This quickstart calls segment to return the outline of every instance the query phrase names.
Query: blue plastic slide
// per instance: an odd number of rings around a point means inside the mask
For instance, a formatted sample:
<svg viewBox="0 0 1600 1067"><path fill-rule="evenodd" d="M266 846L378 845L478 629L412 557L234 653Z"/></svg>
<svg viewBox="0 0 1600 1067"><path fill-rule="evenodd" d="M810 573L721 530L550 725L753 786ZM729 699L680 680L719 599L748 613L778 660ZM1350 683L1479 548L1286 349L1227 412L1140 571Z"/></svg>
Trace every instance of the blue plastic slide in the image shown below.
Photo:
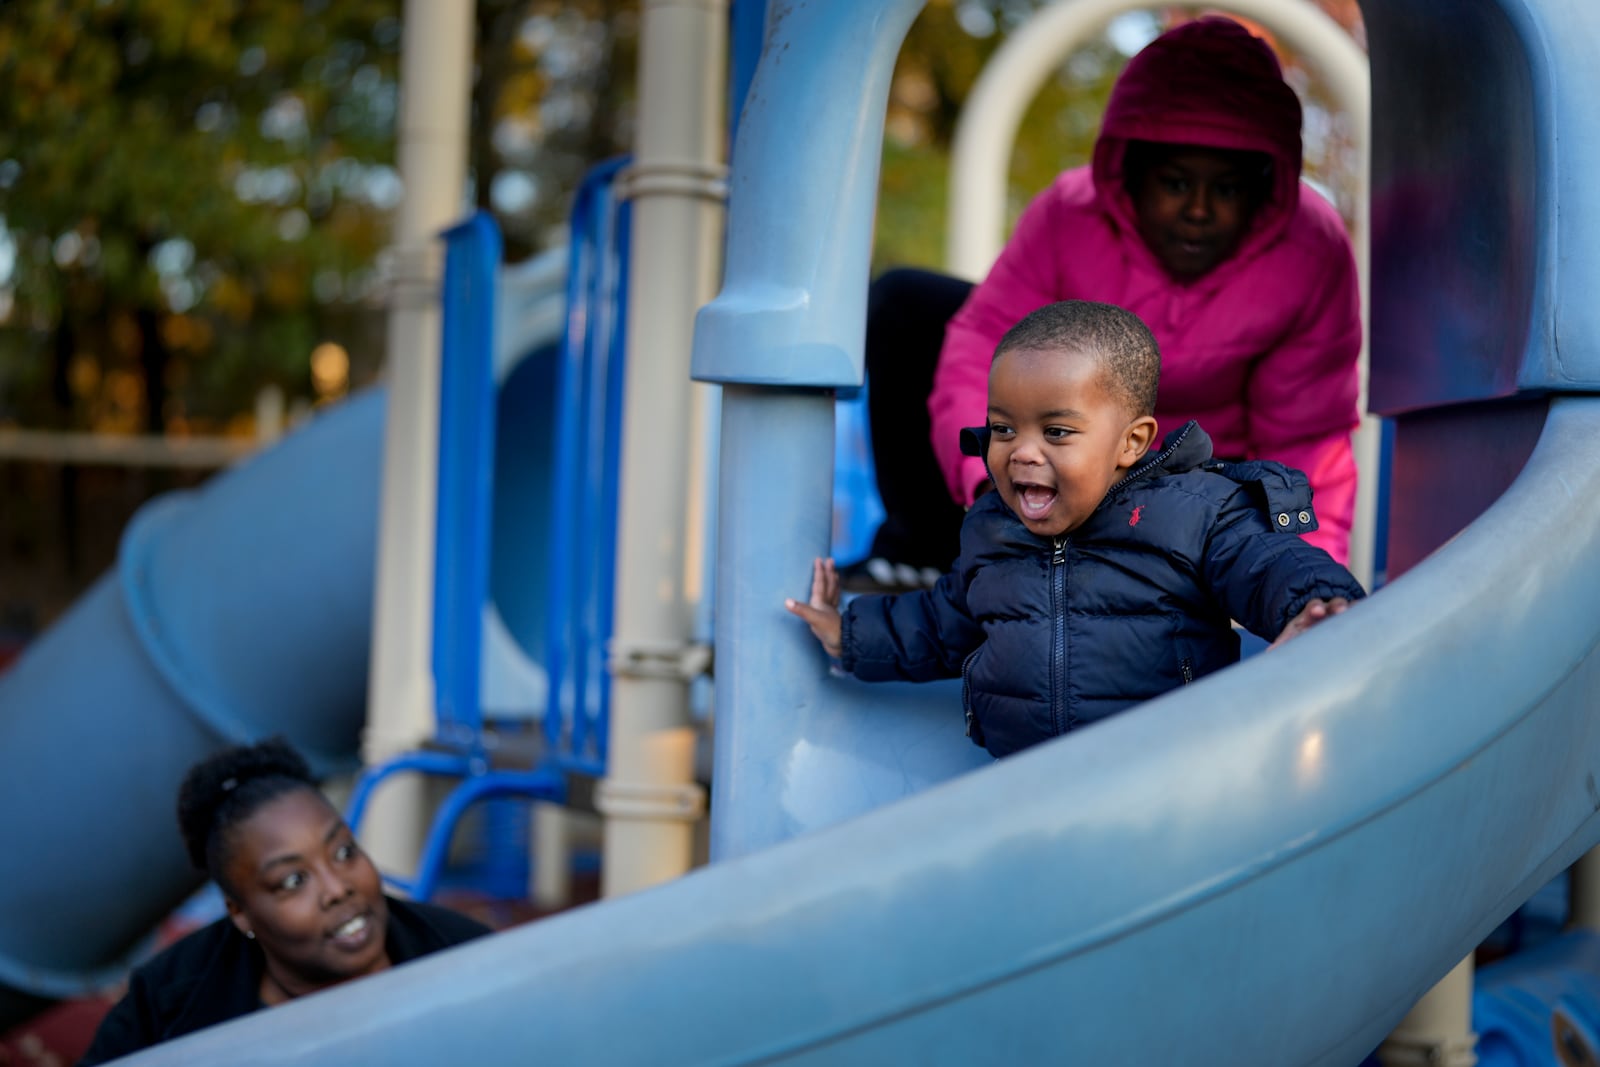
<svg viewBox="0 0 1600 1067"><path fill-rule="evenodd" d="M1600 13L1588 0L1386 0L1365 6L1375 84L1373 404L1396 421L1391 567L1402 574L1375 597L1291 644L1115 719L993 765L973 760L948 688L876 690L829 677L811 638L781 610L829 539L825 455L832 438L832 390L857 385L875 172L891 68L917 0L813 0L777 7L735 142L726 286L697 323L695 374L724 384L718 566L714 865L666 886L539 923L156 1049L133 1062L593 1064L1259 1064L1336 1067L1360 1062L1424 991L1523 901L1600 837L1600 303L1600 203L1591 180L1600 148L1591 77Z"/></svg>
<svg viewBox="0 0 1600 1067"><path fill-rule="evenodd" d="M1600 838L1600 718L1593 709L1600 682L1600 569L1600 400L1554 402L1543 439L1519 481L1480 521L1372 600L1294 643L1128 714L870 813L618 901L580 910L155 1049L130 1063L334 1064L351 1062L516 1064L1015 1063L1353 1064L1374 1047L1416 997L1539 886Z"/></svg>
<svg viewBox="0 0 1600 1067"><path fill-rule="evenodd" d="M890 69L917 0L816 0L778 6L736 143L726 289L698 322L696 375L723 383L713 865L670 884L519 929L153 1049L131 1064L1021 1064L1350 1065L1367 1054L1419 996L1527 897L1600 839L1600 303L1600 204L1590 180L1600 149L1590 74L1600 13L1588 0L1392 0L1366 5L1379 114L1374 170L1374 404L1397 419L1395 520L1403 574L1375 597L1290 644L1107 722L992 765L972 755L948 687L876 689L829 677L813 642L782 608L828 540L826 451L832 438L832 390L858 384L872 197ZM77 801L83 824L109 822L134 784L114 781ZM126 856L73 887L98 904L129 870ZM85 870L72 830L49 837L75 854L50 869ZM38 726L60 749L91 727ZM54 750L36 761L57 775L70 763ZM70 787L33 780L58 805Z"/></svg>
<svg viewBox="0 0 1600 1067"><path fill-rule="evenodd" d="M192 492L161 497L141 510L123 537L117 564L0 678L0 810L7 813L3 849L7 876L0 880L0 987L48 998L81 995L116 978L158 920L201 883L183 853L173 811L178 782L189 766L220 746L282 732L323 771L352 764L364 716L383 407L381 394L369 394L330 411L274 448Z"/></svg>

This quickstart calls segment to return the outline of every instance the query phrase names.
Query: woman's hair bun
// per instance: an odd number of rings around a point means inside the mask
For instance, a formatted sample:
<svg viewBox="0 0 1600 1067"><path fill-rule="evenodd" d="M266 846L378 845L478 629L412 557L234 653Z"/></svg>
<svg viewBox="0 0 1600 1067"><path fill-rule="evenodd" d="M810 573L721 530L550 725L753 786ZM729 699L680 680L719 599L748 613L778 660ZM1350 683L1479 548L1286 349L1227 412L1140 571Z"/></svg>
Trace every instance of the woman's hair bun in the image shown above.
<svg viewBox="0 0 1600 1067"><path fill-rule="evenodd" d="M257 743L225 749L194 765L185 776L178 793L177 812L181 832L189 858L196 867L216 875L209 862L211 846L220 832L251 814L259 805L294 786L316 787L309 766L300 754L281 737L273 737Z"/></svg>

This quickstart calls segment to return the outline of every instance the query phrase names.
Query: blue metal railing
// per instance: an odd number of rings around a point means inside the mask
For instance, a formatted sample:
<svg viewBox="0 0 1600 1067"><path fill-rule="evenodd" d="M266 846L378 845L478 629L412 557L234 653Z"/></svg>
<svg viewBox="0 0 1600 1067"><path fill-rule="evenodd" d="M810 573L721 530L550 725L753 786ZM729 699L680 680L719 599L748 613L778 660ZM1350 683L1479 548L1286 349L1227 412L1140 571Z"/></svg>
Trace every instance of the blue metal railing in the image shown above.
<svg viewBox="0 0 1600 1067"><path fill-rule="evenodd" d="M558 367L555 462L547 597L545 662L551 708L561 712L545 718L546 739L570 769L598 775L605 765L610 686L604 658L612 628L623 380L630 208L615 196L615 179L629 161L620 157L593 168L579 189L572 213L567 298L567 322Z"/></svg>
<svg viewBox="0 0 1600 1067"><path fill-rule="evenodd" d="M494 371L495 293L503 245L492 217L481 211L443 234L447 249L443 285L443 339L441 351L432 666L436 690L436 711L441 739L464 746L480 756L482 719L480 694L484 606L488 599L496 401Z"/></svg>
<svg viewBox="0 0 1600 1067"><path fill-rule="evenodd" d="M376 785L392 775L405 772L458 780L435 814L412 880L388 875L388 880L424 901L433 894L444 871L451 838L463 814L476 803L504 798L566 800L566 774L548 756L529 768L497 769L489 765L481 698L484 614L488 600L497 397L494 370L496 300L502 245L493 219L482 211L442 234L446 245L443 295L432 662L438 749L407 752L364 771L351 797L348 822L358 828ZM490 826L507 821L489 818Z"/></svg>
<svg viewBox="0 0 1600 1067"><path fill-rule="evenodd" d="M489 767L481 700L484 612L489 596L496 398L493 339L502 242L491 218L482 212L446 232L432 665L435 682L438 750L408 752L364 772L351 798L349 823L358 826L377 784L393 774L407 772L461 780L436 812L414 880L389 879L421 900L431 896L444 869L451 836L460 817L476 802L500 798L566 800L566 773L604 774L610 692L605 660L612 624L630 211L614 194L615 180L627 162L619 158L592 169L580 189L572 213L566 325L560 350L557 375L546 599L544 754L531 769L503 770Z"/></svg>

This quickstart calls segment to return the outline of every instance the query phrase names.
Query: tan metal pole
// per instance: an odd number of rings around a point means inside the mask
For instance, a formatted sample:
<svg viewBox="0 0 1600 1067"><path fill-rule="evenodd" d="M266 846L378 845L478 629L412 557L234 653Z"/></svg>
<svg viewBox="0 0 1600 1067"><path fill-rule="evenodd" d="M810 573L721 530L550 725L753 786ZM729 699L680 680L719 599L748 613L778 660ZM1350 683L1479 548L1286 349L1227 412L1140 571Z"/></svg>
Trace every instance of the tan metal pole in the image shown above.
<svg viewBox="0 0 1600 1067"><path fill-rule="evenodd" d="M432 732L434 718L430 647L433 580L439 374L441 257L435 235L461 215L466 170L474 17L472 0L405 0L401 64L401 100L396 153L404 194L395 221L388 317L387 400L367 718L362 757L370 765L413 746ZM388 870L412 870L425 826L425 791L420 781L400 777L377 793L362 831L363 843Z"/></svg>
<svg viewBox="0 0 1600 1067"><path fill-rule="evenodd" d="M1458 964L1435 986L1422 997L1380 1047L1378 1057L1384 1067L1472 1067L1478 1062L1475 1051L1476 1037L1472 1029L1471 1012L1474 968L1473 959L1469 956Z"/></svg>
<svg viewBox="0 0 1600 1067"><path fill-rule="evenodd" d="M606 818L601 892L610 897L669 880L687 871L692 861L693 829L704 810L704 791L694 782L694 731L688 707L688 681L704 664L691 642L693 611L690 575L699 566L699 547L689 544L692 511L690 470L697 432L694 427L695 389L689 375L694 313L713 295L720 268L725 173L723 159L727 0L647 0L642 10L638 121L633 164L624 177L624 193L633 199L633 251L629 283L627 381L625 393L615 624L611 660L614 675L607 776L597 789L596 806Z"/></svg>

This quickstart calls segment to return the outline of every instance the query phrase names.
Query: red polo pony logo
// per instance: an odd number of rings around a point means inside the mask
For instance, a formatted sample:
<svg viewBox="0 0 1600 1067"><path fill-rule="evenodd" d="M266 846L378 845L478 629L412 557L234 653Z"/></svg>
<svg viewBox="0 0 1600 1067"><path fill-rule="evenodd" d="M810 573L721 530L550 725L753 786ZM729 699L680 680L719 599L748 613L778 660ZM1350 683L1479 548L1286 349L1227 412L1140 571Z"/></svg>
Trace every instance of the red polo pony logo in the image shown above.
<svg viewBox="0 0 1600 1067"><path fill-rule="evenodd" d="M1128 524L1131 527L1137 526L1140 521L1144 506L1140 505L1133 508Z"/></svg>

